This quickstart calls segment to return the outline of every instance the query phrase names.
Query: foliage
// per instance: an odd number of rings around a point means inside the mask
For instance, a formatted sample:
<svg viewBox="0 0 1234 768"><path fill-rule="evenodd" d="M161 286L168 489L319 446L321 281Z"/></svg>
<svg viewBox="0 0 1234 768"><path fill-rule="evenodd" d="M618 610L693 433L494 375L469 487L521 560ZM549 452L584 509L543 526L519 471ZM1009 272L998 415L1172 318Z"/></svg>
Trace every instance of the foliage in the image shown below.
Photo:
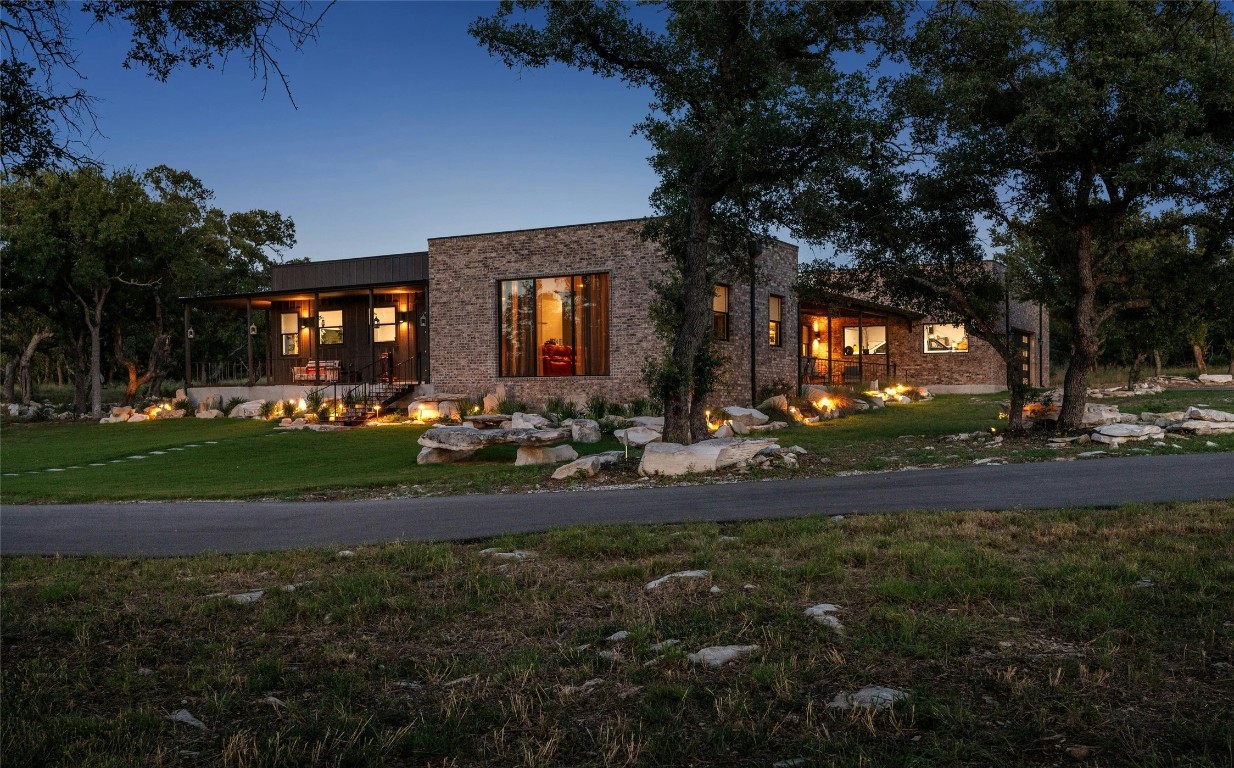
<svg viewBox="0 0 1234 768"><path fill-rule="evenodd" d="M281 410L285 418L291 418L295 416L297 403L295 401L290 399L282 402Z"/></svg>
<svg viewBox="0 0 1234 768"><path fill-rule="evenodd" d="M79 68L79 52L72 32L75 7L71 4L25 0L3 0L0 4L6 51L0 63L0 93L3 97L3 110L0 114L0 165L6 173L28 174L58 165L102 165L88 153L88 140L98 129L93 97L82 86L87 76ZM165 83L173 71L183 67L212 69L224 65L233 53L246 57L254 79L263 81L263 94L272 73L291 97L289 83L276 57L281 36L292 51L298 51L316 38L322 12L312 16L310 6L271 0L236 2L155 3L138 0L89 0L77 6L95 25L127 28L130 38L122 67L142 69L153 78Z"/></svg>
<svg viewBox="0 0 1234 768"><path fill-rule="evenodd" d="M623 410L619 404L613 402L603 395L595 394L588 398L585 409L585 416L589 419L597 421L602 421L607 415L624 415Z"/></svg>
<svg viewBox="0 0 1234 768"><path fill-rule="evenodd" d="M1089 372L1098 359L1103 326L1121 311L1144 302L1130 247L1161 228L1186 228L1204 259L1228 247L1234 216L1234 26L1228 8L1214 3L940 3L922 17L908 51L912 71L896 83L892 96L899 114L907 118L913 154L891 164L916 167L908 200L925 200L920 236L927 241L944 238L937 263L946 263L948 242L966 263L981 245L983 225L989 225L1033 295L1070 319L1071 351L1061 423L1077 427L1082 416ZM901 133L888 131L887 147Z"/></svg>
<svg viewBox="0 0 1234 768"><path fill-rule="evenodd" d="M260 407L260 414L263 419L269 419L274 416L278 407L278 403L275 401L268 401L263 401Z"/></svg>
<svg viewBox="0 0 1234 768"><path fill-rule="evenodd" d="M519 400L507 397L499 400L497 406L497 413L502 414L511 415L517 412L527 413L532 409L526 402Z"/></svg>
<svg viewBox="0 0 1234 768"><path fill-rule="evenodd" d="M305 397L306 407L309 412L317 412L322 408L324 401L322 390L318 389L309 392Z"/></svg>
<svg viewBox="0 0 1234 768"><path fill-rule="evenodd" d="M903 15L902 5L885 3L646 3L635 8L623 3L507 2L492 16L473 23L471 33L509 66L542 67L554 62L649 89L655 100L650 115L635 128L653 145L652 167L661 179L651 201L658 215L644 231L664 249L670 269L663 286L665 361L647 371L653 394L665 404L665 439L683 443L706 437L701 404L712 379L716 357L708 351L715 278L734 267L745 268L773 227L798 224L801 206L828 208L830 183L848 162L863 130L860 105L867 93L867 73L837 66L838 55L878 50L892 39ZM640 21L657 10L661 14L654 25Z"/></svg>
<svg viewBox="0 0 1234 768"><path fill-rule="evenodd" d="M657 416L663 414L663 410L653 398L641 397L636 397L628 405L627 412L629 416Z"/></svg>
<svg viewBox="0 0 1234 768"><path fill-rule="evenodd" d="M182 410L186 413L193 413L193 406L191 400L187 398L178 399L173 401L172 406L174 410Z"/></svg>
<svg viewBox="0 0 1234 768"><path fill-rule="evenodd" d="M557 421L579 417L582 413L573 403L563 398L554 396L547 399L544 404L543 411L546 415L552 415Z"/></svg>

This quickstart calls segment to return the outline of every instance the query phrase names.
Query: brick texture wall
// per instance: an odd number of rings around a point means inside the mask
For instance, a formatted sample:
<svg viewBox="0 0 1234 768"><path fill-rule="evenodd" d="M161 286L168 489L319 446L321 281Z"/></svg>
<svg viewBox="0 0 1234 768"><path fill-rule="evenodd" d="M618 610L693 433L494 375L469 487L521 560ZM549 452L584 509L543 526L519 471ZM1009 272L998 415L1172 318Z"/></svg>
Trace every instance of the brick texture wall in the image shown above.
<svg viewBox="0 0 1234 768"><path fill-rule="evenodd" d="M538 403L551 396L579 399L598 394L621 402L647 394L641 372L647 359L661 350L649 313L654 298L653 283L661 278L666 264L657 246L640 241L641 219L561 227L431 239L429 243L429 342L432 382L436 391L478 395L503 389L508 397ZM609 376L500 377L498 367L498 283L503 280L601 272L610 275ZM761 256L762 269L756 291L757 356L759 386L773 381L796 382L797 304L791 290L796 274L797 248L776 241ZM734 282L731 295L730 340L719 344L728 360L718 392L711 400L722 405L749 402L749 288ZM783 344L775 348L768 345L768 295L783 295Z"/></svg>

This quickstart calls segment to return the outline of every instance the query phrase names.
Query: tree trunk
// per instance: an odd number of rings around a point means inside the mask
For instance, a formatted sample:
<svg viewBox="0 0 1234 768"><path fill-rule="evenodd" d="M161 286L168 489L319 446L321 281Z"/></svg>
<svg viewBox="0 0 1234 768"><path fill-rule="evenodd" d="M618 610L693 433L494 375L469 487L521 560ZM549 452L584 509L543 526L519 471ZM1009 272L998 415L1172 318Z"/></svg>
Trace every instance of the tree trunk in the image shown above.
<svg viewBox="0 0 1234 768"><path fill-rule="evenodd" d="M14 358L6 362L4 369L2 388L0 388L0 402L12 402L14 398L15 374L17 362Z"/></svg>
<svg viewBox="0 0 1234 768"><path fill-rule="evenodd" d="M34 333L21 356L18 367L20 384L23 404L29 405L33 403L33 387L30 372L30 362L38 346L44 341L54 336L50 330L40 329Z"/></svg>
<svg viewBox="0 0 1234 768"><path fill-rule="evenodd" d="M1160 350L1154 349L1152 354L1153 354L1155 377L1159 379L1162 375L1162 360Z"/></svg>
<svg viewBox="0 0 1234 768"><path fill-rule="evenodd" d="M1009 347L1004 358L1009 398L1007 433L1019 434L1024 432L1023 413L1025 394L1025 388L1022 382L1019 360Z"/></svg>
<svg viewBox="0 0 1234 768"><path fill-rule="evenodd" d="M139 375L136 364L129 360L123 351L122 334L118 324L114 329L114 353L117 363L123 366L127 373L127 381L124 395L123 404L127 406L133 405L139 388L150 380L153 374L153 367L148 368L144 374ZM158 347L160 340L156 337L154 347Z"/></svg>
<svg viewBox="0 0 1234 768"><path fill-rule="evenodd" d="M1192 342L1192 349L1195 364L1199 374L1208 374L1204 350L1201 344Z"/></svg>
<svg viewBox="0 0 1234 768"><path fill-rule="evenodd" d="M670 377L671 385L664 394L665 414L664 441L685 444L691 443L692 425L704 426L705 415L699 412L697 420L691 418L692 406L701 402L705 393L693 397L695 359L706 338L711 322L711 297L707 295L707 268L709 260L710 232L713 201L698 193L697 185L701 183L701 170L692 181L689 205L689 231L683 268L683 309L682 324L672 345L669 364L677 374Z"/></svg>
<svg viewBox="0 0 1234 768"><path fill-rule="evenodd" d="M1135 357L1129 371L1127 386L1128 391L1132 389L1139 379L1141 368L1146 359L1147 355L1143 353L1139 353Z"/></svg>
<svg viewBox="0 0 1234 768"><path fill-rule="evenodd" d="M1064 395L1059 422L1060 429L1074 430L1081 428L1086 407L1089 374L1095 367L1099 352L1099 342L1097 334L1096 297L1096 285L1092 269L1092 254L1091 227L1081 226L1077 258L1077 288L1076 303L1073 313L1073 339L1070 351L1071 355L1064 379Z"/></svg>
<svg viewBox="0 0 1234 768"><path fill-rule="evenodd" d="M85 340L83 335L79 333L73 341L72 351L73 355L73 366L72 371L74 391L73 407L74 413L81 414L86 413L89 394L89 363L85 348Z"/></svg>

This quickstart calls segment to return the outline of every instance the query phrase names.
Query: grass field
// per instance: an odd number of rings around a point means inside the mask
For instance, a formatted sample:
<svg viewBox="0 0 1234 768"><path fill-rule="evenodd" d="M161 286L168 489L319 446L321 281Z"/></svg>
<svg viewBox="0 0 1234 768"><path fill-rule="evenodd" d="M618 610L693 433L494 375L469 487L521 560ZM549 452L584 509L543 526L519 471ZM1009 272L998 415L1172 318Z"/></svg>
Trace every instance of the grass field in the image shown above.
<svg viewBox="0 0 1234 768"><path fill-rule="evenodd" d="M190 419L110 425L79 422L9 423L0 431L0 498L4 503L109 501L202 498L327 498L343 496L499 492L566 486L549 478L554 467L513 467L513 446L488 448L471 461L453 465L418 466L415 462L422 427L392 425L331 433L275 431L272 422ZM800 445L809 451L796 470L753 471L753 477L808 475L965 465L990 456L1007 461L1042 461L1068 457L1093 448L1087 445L1061 450L1046 448L1044 432L994 447L946 441L947 435L1000 428L998 395L979 396L941 396L932 401L858 414L812 427L795 427L773 433L783 445ZM1199 403L1234 411L1234 391L1179 391L1115 402L1127 412L1175 410ZM1162 453L1234 449L1234 434L1220 437L1171 441L1169 449L1134 443L1109 454ZM637 451L632 459L590 483L613 484L637 481ZM609 436L599 444L574 446L582 453L619 449L620 445Z"/></svg>
<svg viewBox="0 0 1234 768"><path fill-rule="evenodd" d="M1220 766L1234 759L1234 503L1217 502L1127 509L818 518L733 525L580 528L460 545L394 544L362 548L349 558L331 551L157 559L5 558L0 614L4 650L2 744L5 766L277 766L756 765L801 759L800 765L854 766L1053 765ZM838 712L826 706L836 694L875 683L905 690L911 697L886 713ZM700 667L685 657L703 646L756 643L760 650L719 670ZM802 615L805 608L824 601L841 606L842 636ZM708 569L711 576L646 591L650 579L685 569ZM527 561L504 561L479 554L488 546L535 552ZM240 605L222 596L257 589L268 590L258 601ZM169 720L181 708L205 722L204 731ZM658 652L650 645L670 638L680 644ZM632 634L620 643L603 640L620 629Z"/></svg>

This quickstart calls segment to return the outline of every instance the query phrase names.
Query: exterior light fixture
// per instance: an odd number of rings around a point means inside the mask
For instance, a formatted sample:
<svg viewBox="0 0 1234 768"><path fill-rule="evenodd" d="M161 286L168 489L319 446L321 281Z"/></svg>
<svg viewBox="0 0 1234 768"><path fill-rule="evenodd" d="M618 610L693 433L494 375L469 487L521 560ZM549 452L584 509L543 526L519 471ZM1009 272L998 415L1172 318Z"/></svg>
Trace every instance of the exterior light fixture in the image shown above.
<svg viewBox="0 0 1234 768"><path fill-rule="evenodd" d="M250 336L256 336L258 333L258 327L254 324L250 324L248 331Z"/></svg>
<svg viewBox="0 0 1234 768"><path fill-rule="evenodd" d="M311 328L316 324L315 319L311 316L302 317L300 321L301 327L306 329Z"/></svg>
<svg viewBox="0 0 1234 768"><path fill-rule="evenodd" d="M191 327L187 330L186 337L191 340L195 338L195 330Z"/></svg>

